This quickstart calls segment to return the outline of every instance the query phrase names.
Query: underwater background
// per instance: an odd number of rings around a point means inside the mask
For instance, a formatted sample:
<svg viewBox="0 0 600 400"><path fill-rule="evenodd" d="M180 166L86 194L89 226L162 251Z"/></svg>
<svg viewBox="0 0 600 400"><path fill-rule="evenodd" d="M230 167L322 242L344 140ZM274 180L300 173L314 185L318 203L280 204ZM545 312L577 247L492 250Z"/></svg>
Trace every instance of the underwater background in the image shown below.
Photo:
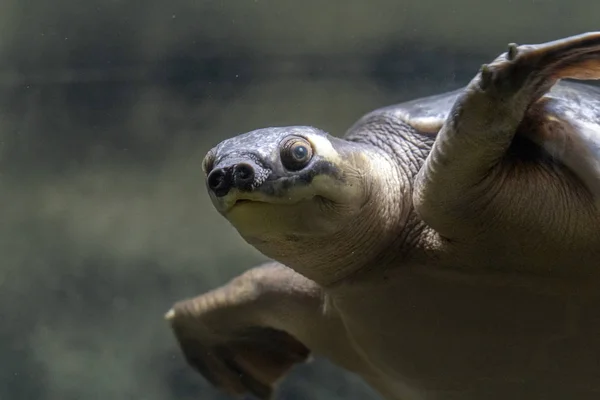
<svg viewBox="0 0 600 400"><path fill-rule="evenodd" d="M481 65L505 51L508 42L535 43L597 29L600 2L589 0L532 0L528 1L424 0L322 1L314 0L144 1L96 0L2 0L0 10L0 400L66 400L121 399L154 400L226 399L186 365L163 315L174 302L217 286L265 259L239 237L232 227L212 208L205 191L200 162L208 149L223 139L260 127L283 125L313 125L339 136L367 111L402 101L457 88L469 82ZM295 368L279 389L281 399L363 400L379 398L362 381L319 358L311 364Z"/></svg>

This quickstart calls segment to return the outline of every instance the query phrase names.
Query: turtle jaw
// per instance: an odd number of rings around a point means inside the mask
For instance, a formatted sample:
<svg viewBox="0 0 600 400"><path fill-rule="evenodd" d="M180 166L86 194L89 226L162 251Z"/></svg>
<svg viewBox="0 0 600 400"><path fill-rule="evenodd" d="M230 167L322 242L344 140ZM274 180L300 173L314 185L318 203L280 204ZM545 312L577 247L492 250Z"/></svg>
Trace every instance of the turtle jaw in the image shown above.
<svg viewBox="0 0 600 400"><path fill-rule="evenodd" d="M232 215L239 215L237 213L247 211L241 211L239 210L249 206L256 208L257 207L265 207L286 206L291 207L301 202L308 202L314 199L315 196L311 196L304 198L297 199L280 197L269 196L259 192L243 192L238 190L230 192L226 197L218 198L213 195L210 196L214 207L221 215L228 219L230 219Z"/></svg>
<svg viewBox="0 0 600 400"><path fill-rule="evenodd" d="M250 205L254 207L284 206L291 207L299 203L306 202L311 202L315 197L319 196L312 183L300 182L285 177L276 179L263 179L260 181L254 181L245 187L236 186L228 189L226 193L220 194L211 187L210 177L207 180L207 188L213 205L221 215L228 219L235 212L240 208Z"/></svg>
<svg viewBox="0 0 600 400"><path fill-rule="evenodd" d="M231 207L223 216L229 221L243 238L249 243L256 246L261 251L266 252L268 256L272 256L282 242L297 240L302 237L323 235L335 229L335 224L329 219L324 217L321 202L317 196L293 203L244 200Z"/></svg>
<svg viewBox="0 0 600 400"><path fill-rule="evenodd" d="M292 237L313 236L322 236L336 231L341 223L346 220L353 207L341 201L351 198L348 194L341 199L320 191L320 187L326 187L329 191L336 186L336 180L329 176L316 177L309 184L300 184L282 189L289 185L285 181L279 182L268 182L252 191L231 190L227 195L220 197L211 194L211 199L216 210L236 228L242 237L253 244L267 241L272 242ZM337 190L333 190L336 194L340 194Z"/></svg>

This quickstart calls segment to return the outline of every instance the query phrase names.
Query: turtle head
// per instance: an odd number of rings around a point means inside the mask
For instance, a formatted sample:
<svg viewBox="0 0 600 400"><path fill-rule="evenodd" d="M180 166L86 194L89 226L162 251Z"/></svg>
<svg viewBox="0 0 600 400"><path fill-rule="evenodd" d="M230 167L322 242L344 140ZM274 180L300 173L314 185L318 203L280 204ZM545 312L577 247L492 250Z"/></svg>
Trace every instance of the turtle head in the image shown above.
<svg viewBox="0 0 600 400"><path fill-rule="evenodd" d="M337 243L344 236L343 231L358 237L356 229L364 223L370 228L378 223L371 217L365 216L365 210L374 215L373 193L376 185L374 177L390 175L373 173L378 167L377 158L370 154L359 144L337 138L315 128L302 126L259 129L225 140L209 151L203 162L207 190L215 207L238 231L245 240L267 256L291 266L307 251L315 252L315 242L322 248L325 242ZM329 248L330 255L336 253Z"/></svg>
<svg viewBox="0 0 600 400"><path fill-rule="evenodd" d="M319 235L335 231L339 224L357 212L366 195L365 178L360 160L354 159L350 146L345 142L312 127L284 127L260 129L225 140L209 151L203 162L203 168L206 178L207 189L215 207L224 216L245 236L258 236L264 239L283 236Z"/></svg>

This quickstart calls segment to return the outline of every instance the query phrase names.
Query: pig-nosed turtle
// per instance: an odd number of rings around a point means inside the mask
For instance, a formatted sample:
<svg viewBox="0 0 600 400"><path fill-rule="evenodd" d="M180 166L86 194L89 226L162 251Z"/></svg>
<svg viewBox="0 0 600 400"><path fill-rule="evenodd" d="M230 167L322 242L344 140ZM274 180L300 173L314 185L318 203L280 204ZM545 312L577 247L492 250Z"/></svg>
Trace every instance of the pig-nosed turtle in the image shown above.
<svg viewBox="0 0 600 400"><path fill-rule="evenodd" d="M305 361L315 353L360 376L385 398L403 400L600 399L600 89L560 79L600 79L600 32L588 33L538 45L509 45L508 51L480 69L472 81L460 90L383 108L365 115L340 139L312 127L298 126L260 129L225 140L209 151L202 165L213 204L246 241L274 261L253 268L219 289L175 304L167 316L186 361L214 385L231 394L250 394L266 400L294 364Z"/></svg>

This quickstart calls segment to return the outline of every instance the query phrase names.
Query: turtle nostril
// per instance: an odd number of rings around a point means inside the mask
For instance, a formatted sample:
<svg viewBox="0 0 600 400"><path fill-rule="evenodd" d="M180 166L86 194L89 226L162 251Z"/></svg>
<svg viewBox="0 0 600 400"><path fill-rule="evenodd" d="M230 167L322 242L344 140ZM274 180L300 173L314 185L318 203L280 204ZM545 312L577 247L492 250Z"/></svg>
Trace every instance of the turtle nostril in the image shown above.
<svg viewBox="0 0 600 400"><path fill-rule="evenodd" d="M207 177L207 187L218 197L222 197L228 194L230 190L234 187L239 190L251 190L255 177L255 169L251 164L245 163L240 163L230 167L216 168L209 173Z"/></svg>
<svg viewBox="0 0 600 400"><path fill-rule="evenodd" d="M254 181L255 173L254 168L250 165L245 163L241 163L234 166L233 176L237 187L238 186L245 186L252 183Z"/></svg>
<svg viewBox="0 0 600 400"><path fill-rule="evenodd" d="M226 195L229 191L230 187L230 183L227 176L226 170L219 168L212 171L209 175L207 179L208 186L216 195L220 197Z"/></svg>

